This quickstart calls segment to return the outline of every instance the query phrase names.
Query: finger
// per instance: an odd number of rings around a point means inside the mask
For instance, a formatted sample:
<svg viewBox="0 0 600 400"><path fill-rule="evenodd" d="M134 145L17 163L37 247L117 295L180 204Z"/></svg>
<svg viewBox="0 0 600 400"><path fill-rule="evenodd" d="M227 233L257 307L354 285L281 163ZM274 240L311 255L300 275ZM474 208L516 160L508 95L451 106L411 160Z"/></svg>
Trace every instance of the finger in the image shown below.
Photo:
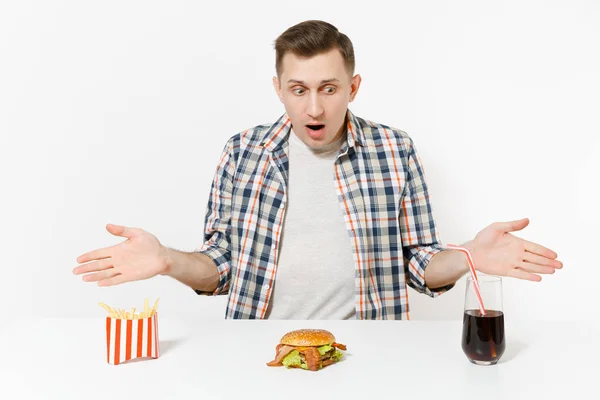
<svg viewBox="0 0 600 400"><path fill-rule="evenodd" d="M526 251L546 257L546 258L555 259L557 258L557 253L545 247L535 243L525 240L524 239L525 249Z"/></svg>
<svg viewBox="0 0 600 400"><path fill-rule="evenodd" d="M104 248L95 250L84 254L79 256L76 261L79 263L84 263L95 260L99 260L109 258L111 254L111 251L114 246Z"/></svg>
<svg viewBox="0 0 600 400"><path fill-rule="evenodd" d="M530 273L522 270L518 268L515 268L510 270L507 274L507 276L508 276L519 279L537 282L541 281L541 276Z"/></svg>
<svg viewBox="0 0 600 400"><path fill-rule="evenodd" d="M535 264L547 266L560 269L564 265L560 261L550 258L545 257L526 251L524 257L523 261L529 262Z"/></svg>
<svg viewBox="0 0 600 400"><path fill-rule="evenodd" d="M102 280L111 278L117 275L118 273L115 268L111 268L104 271L98 272L93 274L85 275L82 279L87 282L97 282Z"/></svg>
<svg viewBox="0 0 600 400"><path fill-rule="evenodd" d="M505 232L509 232L518 231L524 229L529 224L529 220L528 218L524 218L524 219L512 221L504 222L499 222L495 223L496 227Z"/></svg>
<svg viewBox="0 0 600 400"><path fill-rule="evenodd" d="M111 224L107 224L106 227L107 231L112 234L116 236L123 237L131 239L134 235L135 233L135 229L133 228L129 228L124 226Z"/></svg>
<svg viewBox="0 0 600 400"><path fill-rule="evenodd" d="M124 283L130 280L122 274L119 274L115 276L98 282L98 286L105 287L112 286Z"/></svg>
<svg viewBox="0 0 600 400"><path fill-rule="evenodd" d="M113 267L112 258L103 259L79 266L73 269L73 273L77 275L85 273L92 272L102 271Z"/></svg>
<svg viewBox="0 0 600 400"><path fill-rule="evenodd" d="M545 266L537 264L526 262L521 262L518 268L527 272L542 274L554 274L555 270L555 268L549 266Z"/></svg>

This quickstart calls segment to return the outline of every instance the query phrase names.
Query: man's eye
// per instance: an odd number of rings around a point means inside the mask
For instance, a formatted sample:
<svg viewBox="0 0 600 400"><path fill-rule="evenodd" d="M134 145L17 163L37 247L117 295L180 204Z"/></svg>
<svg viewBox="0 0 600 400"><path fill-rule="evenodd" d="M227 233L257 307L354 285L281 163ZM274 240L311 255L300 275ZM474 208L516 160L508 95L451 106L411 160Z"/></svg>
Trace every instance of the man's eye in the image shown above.
<svg viewBox="0 0 600 400"><path fill-rule="evenodd" d="M327 87L323 90L328 94L331 94L335 93L336 89L335 87Z"/></svg>
<svg viewBox="0 0 600 400"><path fill-rule="evenodd" d="M300 95L304 93L304 89L300 88L297 88L293 89L293 92L298 95Z"/></svg>

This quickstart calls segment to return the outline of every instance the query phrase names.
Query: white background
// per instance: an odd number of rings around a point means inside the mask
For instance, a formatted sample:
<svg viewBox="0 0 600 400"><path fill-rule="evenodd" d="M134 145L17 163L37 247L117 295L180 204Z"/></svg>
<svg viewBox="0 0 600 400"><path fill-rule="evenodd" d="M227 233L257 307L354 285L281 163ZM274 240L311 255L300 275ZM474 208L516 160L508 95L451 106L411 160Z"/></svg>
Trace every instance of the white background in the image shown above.
<svg viewBox="0 0 600 400"><path fill-rule="evenodd" d="M121 241L104 231L107 222L139 227L152 232L166 245L188 252L200 247L208 190L221 149L230 136L252 126L275 121L284 111L271 85L274 68L273 40L288 27L306 19L323 19L332 23L353 40L362 87L351 109L358 116L402 129L412 136L424 162L435 214L444 244L465 242L491 222L529 217L532 224L518 235L556 250L565 268L537 283L504 279L504 311L514 319L580 319L597 312L599 199L597 185L600 168L600 51L600 4L592 1L498 1L351 2L301 1L284 6L282 2L205 2L105 1L3 2L0 8L0 92L1 256L0 299L5 316L105 316L98 301L121 308L141 307L144 298L161 298L160 309L164 315L199 315L210 320L224 317L225 297L197 297L190 289L166 277L102 289L71 274L79 254ZM434 300L410 291L413 319L460 319L465 285L462 280L454 290Z"/></svg>

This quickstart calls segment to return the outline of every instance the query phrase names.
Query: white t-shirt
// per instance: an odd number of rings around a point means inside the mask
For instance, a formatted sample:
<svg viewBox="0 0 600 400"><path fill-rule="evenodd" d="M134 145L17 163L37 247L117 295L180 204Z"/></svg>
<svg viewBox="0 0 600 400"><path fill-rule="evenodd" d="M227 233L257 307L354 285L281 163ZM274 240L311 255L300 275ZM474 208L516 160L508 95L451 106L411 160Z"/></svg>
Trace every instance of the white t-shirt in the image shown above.
<svg viewBox="0 0 600 400"><path fill-rule="evenodd" d="M351 243L343 216L343 211L337 196L334 178L334 164L345 137L332 144L326 149L312 150L299 139L292 130L289 139L289 177L287 206L280 244L280 249L275 282L266 317L273 319L355 319L355 271Z"/></svg>

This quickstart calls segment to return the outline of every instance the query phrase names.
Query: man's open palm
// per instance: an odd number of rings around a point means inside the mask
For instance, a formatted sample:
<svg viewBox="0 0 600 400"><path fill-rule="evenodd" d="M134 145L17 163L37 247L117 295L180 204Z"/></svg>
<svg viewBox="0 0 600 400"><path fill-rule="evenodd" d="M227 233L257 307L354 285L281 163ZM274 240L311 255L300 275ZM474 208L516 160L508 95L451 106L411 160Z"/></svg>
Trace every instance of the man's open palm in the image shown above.
<svg viewBox="0 0 600 400"><path fill-rule="evenodd" d="M491 275L506 276L533 281L540 281L542 277L537 274L551 274L562 267L562 263L556 260L557 256L555 252L540 245L517 237L509 233L524 229L529 223L528 219L517 220L517 221L493 223L479 232L469 246L471 250L476 269Z"/></svg>
<svg viewBox="0 0 600 400"><path fill-rule="evenodd" d="M108 224L106 228L108 232L116 236L127 238L128 239L116 245L92 251L77 257L77 263L88 263L74 268L73 273L77 275L88 273L88 275L83 276L83 280L89 282L98 282L98 286L110 286L128 282L151 278L163 272L166 267L166 250L155 236L141 229Z"/></svg>

